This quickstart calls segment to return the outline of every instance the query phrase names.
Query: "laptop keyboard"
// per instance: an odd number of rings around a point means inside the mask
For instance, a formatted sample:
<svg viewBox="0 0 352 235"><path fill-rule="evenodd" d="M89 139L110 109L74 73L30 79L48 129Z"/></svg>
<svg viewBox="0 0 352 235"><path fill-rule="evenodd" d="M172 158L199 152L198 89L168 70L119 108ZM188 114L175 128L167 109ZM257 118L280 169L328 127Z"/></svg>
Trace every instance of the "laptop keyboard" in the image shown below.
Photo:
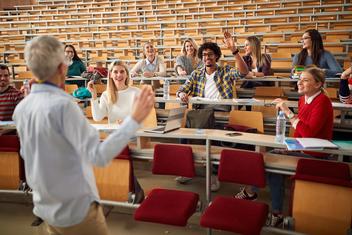
<svg viewBox="0 0 352 235"><path fill-rule="evenodd" d="M156 128L152 130L154 131L162 131L166 128L164 127L159 127L161 128Z"/></svg>

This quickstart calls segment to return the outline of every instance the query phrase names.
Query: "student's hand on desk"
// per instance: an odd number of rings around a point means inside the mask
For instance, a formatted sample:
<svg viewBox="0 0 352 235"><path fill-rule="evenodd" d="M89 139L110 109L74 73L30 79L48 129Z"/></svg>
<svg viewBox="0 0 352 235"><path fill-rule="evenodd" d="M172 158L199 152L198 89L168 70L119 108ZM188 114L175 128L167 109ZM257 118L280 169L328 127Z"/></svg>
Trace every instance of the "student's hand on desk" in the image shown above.
<svg viewBox="0 0 352 235"><path fill-rule="evenodd" d="M182 71L178 74L181 76L186 76L187 74L187 72L186 71Z"/></svg>
<svg viewBox="0 0 352 235"><path fill-rule="evenodd" d="M98 98L97 97L97 93L96 88L94 84L94 81L92 80L90 81L89 81L87 85L87 89L91 92L93 100L94 99Z"/></svg>
<svg viewBox="0 0 352 235"><path fill-rule="evenodd" d="M147 78L152 77L154 76L154 72L147 71L146 70L143 74L144 77L149 77Z"/></svg>
<svg viewBox="0 0 352 235"><path fill-rule="evenodd" d="M184 92L180 92L179 95L178 95L182 102L188 103L189 99L188 95Z"/></svg>
<svg viewBox="0 0 352 235"><path fill-rule="evenodd" d="M151 86L144 86L141 91L139 96L136 97L134 103L132 113L132 118L139 123L141 123L149 114L151 110L154 105L154 93L152 90Z"/></svg>

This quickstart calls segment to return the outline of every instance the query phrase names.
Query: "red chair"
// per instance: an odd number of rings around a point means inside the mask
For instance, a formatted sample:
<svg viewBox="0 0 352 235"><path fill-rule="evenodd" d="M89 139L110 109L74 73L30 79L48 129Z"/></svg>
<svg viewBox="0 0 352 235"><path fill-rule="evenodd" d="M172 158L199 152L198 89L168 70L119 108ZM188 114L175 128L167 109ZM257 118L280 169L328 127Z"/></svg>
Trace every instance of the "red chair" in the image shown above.
<svg viewBox="0 0 352 235"><path fill-rule="evenodd" d="M217 196L211 203L202 216L200 222L201 226L209 228L223 230L243 234L260 234L261 229L266 220L268 212L268 205L260 202L249 201L226 196ZM263 155L261 153L239 150L223 150L221 153L219 169L218 170L218 177L220 181L256 186L262 188L266 186Z"/></svg>
<svg viewBox="0 0 352 235"><path fill-rule="evenodd" d="M20 145L19 139L17 135L1 135L0 138L0 189L18 189L20 181L21 180L25 181L24 165L23 161L19 155Z"/></svg>
<svg viewBox="0 0 352 235"><path fill-rule="evenodd" d="M199 198L198 194L191 192L167 189L156 188L151 191L135 212L134 216L135 220L157 223L180 226L185 226L191 215L196 211ZM164 175L171 175L189 177L191 178L195 176L195 170L192 152L192 148L188 146L164 144L156 144L154 150L154 158L152 172L153 174Z"/></svg>
<svg viewBox="0 0 352 235"><path fill-rule="evenodd" d="M347 231L351 231L352 211L352 184L349 166L344 163L312 159L299 159L294 179L291 208L292 214L294 220L292 226L296 231L311 234L317 234L324 235L333 234L337 235L347 234Z"/></svg>

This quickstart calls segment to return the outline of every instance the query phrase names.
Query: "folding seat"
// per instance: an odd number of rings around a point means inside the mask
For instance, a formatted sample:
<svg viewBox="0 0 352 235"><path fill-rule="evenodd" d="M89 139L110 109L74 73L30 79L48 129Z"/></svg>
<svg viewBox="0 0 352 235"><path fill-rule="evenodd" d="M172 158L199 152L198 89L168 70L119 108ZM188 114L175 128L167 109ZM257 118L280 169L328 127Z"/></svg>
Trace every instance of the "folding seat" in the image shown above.
<svg viewBox="0 0 352 235"><path fill-rule="evenodd" d="M199 196L197 193L170 189L154 188L141 204L139 208L135 212L134 216L135 220L157 223L179 226L186 226L188 220L196 210L197 208ZM195 176L195 171L192 150L192 148L188 146L167 144L157 144L154 148L154 156L152 172L153 174L182 176L191 178Z"/></svg>
<svg viewBox="0 0 352 235"><path fill-rule="evenodd" d="M255 234L259 234L266 220L268 212L268 205L264 203L254 201L250 201L227 196L216 196L207 209L206 209L201 218L200 225L206 228L223 230L236 233L252 235ZM266 186L263 155L260 153L248 151L236 150L222 150L220 158L220 163L218 171L218 177L219 181L236 183L256 186L262 188Z"/></svg>
<svg viewBox="0 0 352 235"><path fill-rule="evenodd" d="M294 180L291 206L293 221L290 225L296 231L308 234L318 234L323 235L332 234L339 235L351 233L352 210L352 185L349 164L322 160L308 159L299 159L297 166L296 173L293 177Z"/></svg>

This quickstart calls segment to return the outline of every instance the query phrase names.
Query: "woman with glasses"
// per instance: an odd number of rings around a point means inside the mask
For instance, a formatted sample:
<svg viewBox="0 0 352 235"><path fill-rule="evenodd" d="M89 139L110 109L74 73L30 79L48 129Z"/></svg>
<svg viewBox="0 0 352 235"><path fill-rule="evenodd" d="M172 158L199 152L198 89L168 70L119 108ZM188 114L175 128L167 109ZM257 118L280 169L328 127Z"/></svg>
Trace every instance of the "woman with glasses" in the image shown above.
<svg viewBox="0 0 352 235"><path fill-rule="evenodd" d="M327 78L331 77L335 77L337 74L343 72L341 67L332 54L328 51L324 49L322 38L320 34L317 30L313 29L309 29L303 34L302 39L302 50L297 54L293 58L293 64L292 62L293 70L297 66L305 66L313 64L320 68L324 71Z"/></svg>
<svg viewBox="0 0 352 235"><path fill-rule="evenodd" d="M140 75L147 78L156 77L165 77L166 75L166 67L164 61L162 57L156 55L156 50L151 42L148 42L144 44L143 49L143 54L144 58L138 61L136 65L132 68L131 72L131 76L134 77L138 75ZM160 82L158 81L152 81L153 88L159 88L160 86ZM146 83L151 84L148 82L143 81L140 83Z"/></svg>
<svg viewBox="0 0 352 235"><path fill-rule="evenodd" d="M66 45L64 50L65 52L65 56L68 62L69 67L68 68L67 73L67 77L80 76L85 70L86 72L86 67L82 61L79 57L73 45ZM66 83L71 84L77 84L79 87L84 86L84 81L66 81Z"/></svg>
<svg viewBox="0 0 352 235"><path fill-rule="evenodd" d="M187 38L184 42L182 48L182 55L178 56L176 59L175 72L176 70L177 75L182 76L190 75L200 64L201 66L201 60L197 57L198 47L195 41L191 38Z"/></svg>

